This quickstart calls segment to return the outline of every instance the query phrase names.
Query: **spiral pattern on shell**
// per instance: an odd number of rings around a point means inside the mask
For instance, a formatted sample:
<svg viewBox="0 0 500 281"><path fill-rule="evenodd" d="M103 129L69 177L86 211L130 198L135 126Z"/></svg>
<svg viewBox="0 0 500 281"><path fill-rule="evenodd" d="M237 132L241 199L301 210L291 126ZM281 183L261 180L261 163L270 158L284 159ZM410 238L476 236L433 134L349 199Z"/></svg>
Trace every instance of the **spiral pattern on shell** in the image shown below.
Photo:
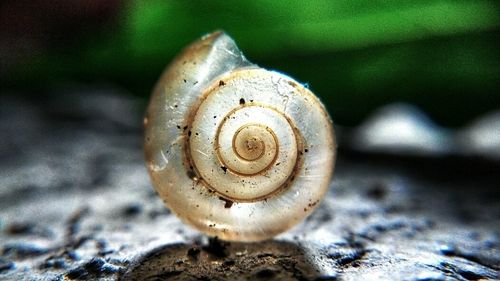
<svg viewBox="0 0 500 281"><path fill-rule="evenodd" d="M246 60L229 36L217 31L194 43L175 59L160 79L149 104L145 119L145 152L148 170L156 190L164 201L181 219L208 234L231 240L254 241L270 238L298 223L315 208L327 189L333 169L335 154L335 143L331 121L321 102L307 89L289 77L280 73L259 68Z"/></svg>

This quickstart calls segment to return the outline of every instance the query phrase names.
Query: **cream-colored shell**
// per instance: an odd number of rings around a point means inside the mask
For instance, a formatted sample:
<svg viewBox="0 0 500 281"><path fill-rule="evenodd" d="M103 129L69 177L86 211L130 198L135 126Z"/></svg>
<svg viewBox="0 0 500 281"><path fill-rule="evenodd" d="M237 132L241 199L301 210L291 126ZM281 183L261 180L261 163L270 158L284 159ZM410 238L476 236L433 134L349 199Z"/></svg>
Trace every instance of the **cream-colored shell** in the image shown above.
<svg viewBox="0 0 500 281"><path fill-rule="evenodd" d="M284 74L259 68L246 60L231 38L222 32L215 32L204 37L186 48L163 73L152 95L144 121L145 127L145 152L147 167L156 190L165 203L185 222L207 234L228 240L253 241L268 239L288 229L302 220L316 207L327 190L333 170L336 145L331 121L323 105L308 89Z"/></svg>

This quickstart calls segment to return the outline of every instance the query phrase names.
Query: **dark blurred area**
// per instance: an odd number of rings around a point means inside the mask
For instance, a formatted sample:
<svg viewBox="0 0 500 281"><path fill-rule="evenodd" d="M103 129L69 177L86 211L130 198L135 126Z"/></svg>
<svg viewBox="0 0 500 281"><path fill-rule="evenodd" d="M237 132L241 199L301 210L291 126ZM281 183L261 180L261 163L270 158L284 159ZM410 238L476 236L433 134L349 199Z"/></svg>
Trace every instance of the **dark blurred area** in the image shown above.
<svg viewBox="0 0 500 281"><path fill-rule="evenodd" d="M412 104L422 109L438 124L450 127L463 126L485 113L500 108L500 54L499 49L500 5L499 1L346 1L240 1L228 3L224 1L125 1L117 0L87 1L83 0L61 1L2 1L0 5L0 80L3 94L25 96L38 99L65 85L113 85L145 100L162 70L183 47L200 36L217 29L222 29L232 36L249 59L263 67L282 71L309 85L324 101L337 124L356 125L377 108L388 103L401 102Z"/></svg>

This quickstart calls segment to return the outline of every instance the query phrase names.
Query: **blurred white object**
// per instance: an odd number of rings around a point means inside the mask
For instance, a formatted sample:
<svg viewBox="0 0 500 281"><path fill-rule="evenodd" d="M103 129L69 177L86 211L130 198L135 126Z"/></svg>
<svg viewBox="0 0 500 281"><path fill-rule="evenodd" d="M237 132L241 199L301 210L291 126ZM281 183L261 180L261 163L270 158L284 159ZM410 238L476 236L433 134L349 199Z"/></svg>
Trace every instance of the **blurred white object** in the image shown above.
<svg viewBox="0 0 500 281"><path fill-rule="evenodd" d="M356 129L352 135L352 143L355 149L363 150L387 152L401 154L438 155L449 153L452 147L451 135L449 131L436 125L421 111L417 107L406 104L397 103L385 106L379 109L360 126Z"/></svg>
<svg viewBox="0 0 500 281"><path fill-rule="evenodd" d="M493 158L500 158L500 111L494 111L479 118L474 121L457 134L457 145L460 152L467 154L476 154Z"/></svg>

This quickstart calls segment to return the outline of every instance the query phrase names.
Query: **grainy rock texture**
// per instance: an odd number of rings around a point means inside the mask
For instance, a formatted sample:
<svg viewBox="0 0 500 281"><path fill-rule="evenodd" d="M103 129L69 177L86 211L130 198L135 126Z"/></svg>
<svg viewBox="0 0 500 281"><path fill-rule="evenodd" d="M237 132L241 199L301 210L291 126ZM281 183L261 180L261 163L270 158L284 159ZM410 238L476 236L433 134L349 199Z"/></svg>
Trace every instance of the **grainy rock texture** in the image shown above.
<svg viewBox="0 0 500 281"><path fill-rule="evenodd" d="M391 156L340 150L334 180L327 196L314 214L292 230L266 242L243 244L209 239L184 225L163 205L151 186L143 163L141 131L141 103L113 94L111 89L67 93L37 102L19 98L1 98L0 118L0 280L461 280L498 279L500 267L500 189L500 171L498 162L477 157Z"/></svg>

